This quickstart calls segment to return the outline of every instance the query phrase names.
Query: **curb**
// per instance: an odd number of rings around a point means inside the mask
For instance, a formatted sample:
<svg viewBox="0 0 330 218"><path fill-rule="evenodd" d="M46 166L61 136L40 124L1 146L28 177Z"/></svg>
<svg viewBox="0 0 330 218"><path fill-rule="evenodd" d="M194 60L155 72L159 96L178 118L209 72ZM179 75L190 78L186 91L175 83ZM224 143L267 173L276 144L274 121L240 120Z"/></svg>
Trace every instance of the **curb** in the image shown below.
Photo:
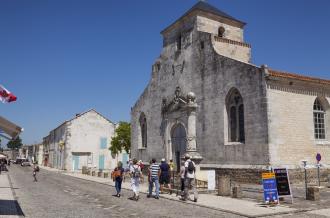
<svg viewBox="0 0 330 218"><path fill-rule="evenodd" d="M25 215L21 209L18 202L18 198L14 189L11 179L9 174L7 174L8 179L10 186L13 196L13 197L15 201L15 205L17 217L21 217L21 216L25 217ZM18 215L19 214L21 215Z"/></svg>

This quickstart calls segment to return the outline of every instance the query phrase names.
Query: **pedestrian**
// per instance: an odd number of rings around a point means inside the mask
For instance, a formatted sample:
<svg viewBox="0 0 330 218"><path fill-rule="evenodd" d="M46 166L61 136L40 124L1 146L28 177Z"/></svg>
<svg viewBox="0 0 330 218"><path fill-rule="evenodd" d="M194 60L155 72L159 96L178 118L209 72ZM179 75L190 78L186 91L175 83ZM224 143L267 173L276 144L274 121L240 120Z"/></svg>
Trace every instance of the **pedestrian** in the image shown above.
<svg viewBox="0 0 330 218"><path fill-rule="evenodd" d="M166 161L164 157L161 161L160 168L160 190L162 194L164 186L168 186L167 187L170 191L169 190L170 194L172 193L171 189L170 178L170 167L168 163Z"/></svg>
<svg viewBox="0 0 330 218"><path fill-rule="evenodd" d="M141 170L142 174L140 178L142 180L139 182L144 183L144 178L143 173L144 165L141 159L140 161L139 159L138 164Z"/></svg>
<svg viewBox="0 0 330 218"><path fill-rule="evenodd" d="M170 159L169 163L170 169L170 182L173 186L171 187L174 187L175 183L175 165L173 161L173 159Z"/></svg>
<svg viewBox="0 0 330 218"><path fill-rule="evenodd" d="M149 187L149 194L147 196L148 198L152 197L153 183L155 183L155 189L156 196L155 194L155 199L159 199L159 182L160 170L160 166L156 163L156 159L154 157L151 162L152 163L149 169L148 175Z"/></svg>
<svg viewBox="0 0 330 218"><path fill-rule="evenodd" d="M115 186L117 194L113 196L120 197L121 195L121 187L123 179L123 175L124 171L123 165L121 161L120 160L117 164L117 166L112 173L112 177L115 182Z"/></svg>
<svg viewBox="0 0 330 218"><path fill-rule="evenodd" d="M185 173L184 180L185 178L184 187L184 194L183 198L180 199L184 201L186 200L189 199L189 187L191 187L194 193L194 202L197 202L198 196L198 194L195 183L195 173L196 167L195 163L191 160L189 155L185 155L185 165L184 163L185 169Z"/></svg>
<svg viewBox="0 0 330 218"><path fill-rule="evenodd" d="M184 187L185 179L185 161L182 161L181 164L180 170L179 174L181 183L181 194L180 194L183 198L184 194L184 189L185 185Z"/></svg>
<svg viewBox="0 0 330 218"><path fill-rule="evenodd" d="M135 159L133 159L133 164L131 168L130 166L131 183L132 190L133 192L133 196L128 199L138 201L139 199L139 190L140 178L142 173L140 168L137 163L139 162Z"/></svg>
<svg viewBox="0 0 330 218"><path fill-rule="evenodd" d="M33 172L34 182L37 182L37 175L36 175L39 170L39 167L35 164L34 163Z"/></svg>
<svg viewBox="0 0 330 218"><path fill-rule="evenodd" d="M124 170L125 174L124 172L123 180L125 183L126 175L127 175L131 176L130 175L131 168L133 164L132 159L129 159L129 161L127 161L126 166Z"/></svg>

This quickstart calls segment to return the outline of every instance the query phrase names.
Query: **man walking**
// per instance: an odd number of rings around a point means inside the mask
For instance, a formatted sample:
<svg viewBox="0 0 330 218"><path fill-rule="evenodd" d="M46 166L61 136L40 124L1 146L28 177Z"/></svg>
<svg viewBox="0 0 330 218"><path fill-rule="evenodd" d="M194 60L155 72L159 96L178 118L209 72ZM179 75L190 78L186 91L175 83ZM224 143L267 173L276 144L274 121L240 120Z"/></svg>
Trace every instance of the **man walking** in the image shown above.
<svg viewBox="0 0 330 218"><path fill-rule="evenodd" d="M168 163L166 162L165 158L163 158L160 165L161 174L160 175L160 190L162 194L164 186L167 186L168 190L169 188L170 195L172 191L171 189L170 178L170 167Z"/></svg>
<svg viewBox="0 0 330 218"><path fill-rule="evenodd" d="M37 182L37 178L36 175L39 170L39 167L35 164L34 163L33 172L34 182Z"/></svg>
<svg viewBox="0 0 330 218"><path fill-rule="evenodd" d="M155 199L159 199L159 184L160 168L158 164L156 164L156 160L154 157L152 160L152 163L149 169L148 177L149 185L149 194L147 196L148 198L152 197L153 182L154 184L155 182L156 191L155 189L156 194Z"/></svg>
<svg viewBox="0 0 330 218"><path fill-rule="evenodd" d="M184 163L185 169L185 174L184 191L184 195L182 199L182 200L186 201L185 200L189 199L189 187L191 186L192 189L194 193L194 202L197 202L198 196L198 195L195 183L195 171L196 167L194 162L191 160L189 155L186 155L185 158L185 165Z"/></svg>

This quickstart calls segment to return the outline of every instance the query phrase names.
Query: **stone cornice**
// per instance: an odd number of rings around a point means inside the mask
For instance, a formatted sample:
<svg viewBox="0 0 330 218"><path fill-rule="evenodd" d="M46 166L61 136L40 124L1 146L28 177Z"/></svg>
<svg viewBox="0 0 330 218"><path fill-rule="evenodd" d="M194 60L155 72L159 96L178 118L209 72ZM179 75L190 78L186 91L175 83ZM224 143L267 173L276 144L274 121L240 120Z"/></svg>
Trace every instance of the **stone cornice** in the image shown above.
<svg viewBox="0 0 330 218"><path fill-rule="evenodd" d="M230 44L237 45L249 48L251 48L251 45L246 43L233 40L221 37L215 35L214 37L215 41L220 42L222 42Z"/></svg>

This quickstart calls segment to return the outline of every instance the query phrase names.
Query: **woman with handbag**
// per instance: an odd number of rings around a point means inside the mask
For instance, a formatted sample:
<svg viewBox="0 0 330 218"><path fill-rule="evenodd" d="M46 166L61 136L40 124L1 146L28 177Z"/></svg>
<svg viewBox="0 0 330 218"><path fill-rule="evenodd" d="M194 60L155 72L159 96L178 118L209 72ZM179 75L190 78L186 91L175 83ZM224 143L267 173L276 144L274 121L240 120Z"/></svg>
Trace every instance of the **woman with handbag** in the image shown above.
<svg viewBox="0 0 330 218"><path fill-rule="evenodd" d="M123 179L124 168L121 166L123 165L121 161L119 161L117 165L117 166L112 173L112 177L115 182L115 186L117 194L113 196L120 197L121 187Z"/></svg>

